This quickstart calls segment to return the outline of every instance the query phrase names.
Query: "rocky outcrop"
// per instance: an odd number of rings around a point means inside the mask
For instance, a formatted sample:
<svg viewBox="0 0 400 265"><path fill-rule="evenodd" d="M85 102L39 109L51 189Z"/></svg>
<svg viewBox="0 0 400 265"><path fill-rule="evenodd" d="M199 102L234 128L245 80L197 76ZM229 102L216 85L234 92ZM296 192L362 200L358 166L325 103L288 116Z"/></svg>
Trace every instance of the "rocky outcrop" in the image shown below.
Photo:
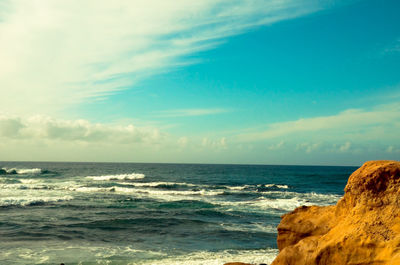
<svg viewBox="0 0 400 265"><path fill-rule="evenodd" d="M339 265L343 264L360 265L391 265L400 264L400 162L392 161L369 161L351 175L345 188L345 194L335 206L320 207L314 206L308 207L304 206L298 208L292 212L284 215L278 227L278 246L280 253L271 265Z"/></svg>

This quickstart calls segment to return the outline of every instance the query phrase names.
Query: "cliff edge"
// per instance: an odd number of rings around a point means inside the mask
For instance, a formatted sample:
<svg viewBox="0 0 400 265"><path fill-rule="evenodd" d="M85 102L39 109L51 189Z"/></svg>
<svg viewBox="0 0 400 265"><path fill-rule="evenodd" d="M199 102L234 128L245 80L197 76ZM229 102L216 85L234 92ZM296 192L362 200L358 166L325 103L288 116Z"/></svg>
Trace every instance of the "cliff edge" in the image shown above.
<svg viewBox="0 0 400 265"><path fill-rule="evenodd" d="M391 265L400 264L400 162L394 161L369 161L351 175L345 188L345 193L335 206L317 207L319 206L300 207L289 213L284 215L278 227L278 246L280 253L271 265L339 265L343 264L360 265Z"/></svg>

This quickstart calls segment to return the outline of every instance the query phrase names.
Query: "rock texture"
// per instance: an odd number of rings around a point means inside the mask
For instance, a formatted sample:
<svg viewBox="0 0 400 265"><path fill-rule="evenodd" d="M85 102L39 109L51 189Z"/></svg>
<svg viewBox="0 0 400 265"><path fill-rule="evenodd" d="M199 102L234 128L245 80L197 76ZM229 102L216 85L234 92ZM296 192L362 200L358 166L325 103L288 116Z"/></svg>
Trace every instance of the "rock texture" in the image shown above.
<svg viewBox="0 0 400 265"><path fill-rule="evenodd" d="M319 207L315 206L307 207L303 206L283 216L278 229L278 245L280 253L271 265L339 265L343 264L360 265L391 265L400 264L400 162L392 161L369 161L351 175L345 188L345 194L335 206Z"/></svg>

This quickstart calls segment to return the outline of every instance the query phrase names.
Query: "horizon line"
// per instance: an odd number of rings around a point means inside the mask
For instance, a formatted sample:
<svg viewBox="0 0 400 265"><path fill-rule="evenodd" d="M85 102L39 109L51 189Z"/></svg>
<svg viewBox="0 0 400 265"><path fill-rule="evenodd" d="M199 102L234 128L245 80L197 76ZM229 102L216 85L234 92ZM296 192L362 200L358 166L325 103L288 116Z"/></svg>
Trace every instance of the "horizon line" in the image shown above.
<svg viewBox="0 0 400 265"><path fill-rule="evenodd" d="M107 164L161 164L180 165L178 164L185 165L216 165L249 166L282 166L305 167L310 166L319 167L360 167L363 165L343 165L321 164L273 164L251 163L212 163L190 162L126 162L96 161L50 161L42 160L44 161L39 160L33 161L16 161L18 160L10 161L1 161L0 159L0 163L58 163L75 163L79 164L80 163L84 164L85 163L90 164L88 163ZM371 159L367 161L372 161Z"/></svg>

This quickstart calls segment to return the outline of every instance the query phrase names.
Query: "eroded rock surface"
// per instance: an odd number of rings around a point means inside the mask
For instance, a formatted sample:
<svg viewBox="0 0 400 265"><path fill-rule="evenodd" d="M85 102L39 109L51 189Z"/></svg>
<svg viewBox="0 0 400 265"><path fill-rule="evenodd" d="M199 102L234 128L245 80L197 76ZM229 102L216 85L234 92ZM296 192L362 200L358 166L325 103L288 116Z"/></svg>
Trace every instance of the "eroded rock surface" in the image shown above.
<svg viewBox="0 0 400 265"><path fill-rule="evenodd" d="M400 264L400 162L392 161L369 161L351 175L345 188L345 194L335 206L320 207L316 206L306 207L299 207L292 212L284 215L278 228L278 245L280 253L271 265L339 265L343 264L360 265L381 265L386 264L391 265Z"/></svg>

